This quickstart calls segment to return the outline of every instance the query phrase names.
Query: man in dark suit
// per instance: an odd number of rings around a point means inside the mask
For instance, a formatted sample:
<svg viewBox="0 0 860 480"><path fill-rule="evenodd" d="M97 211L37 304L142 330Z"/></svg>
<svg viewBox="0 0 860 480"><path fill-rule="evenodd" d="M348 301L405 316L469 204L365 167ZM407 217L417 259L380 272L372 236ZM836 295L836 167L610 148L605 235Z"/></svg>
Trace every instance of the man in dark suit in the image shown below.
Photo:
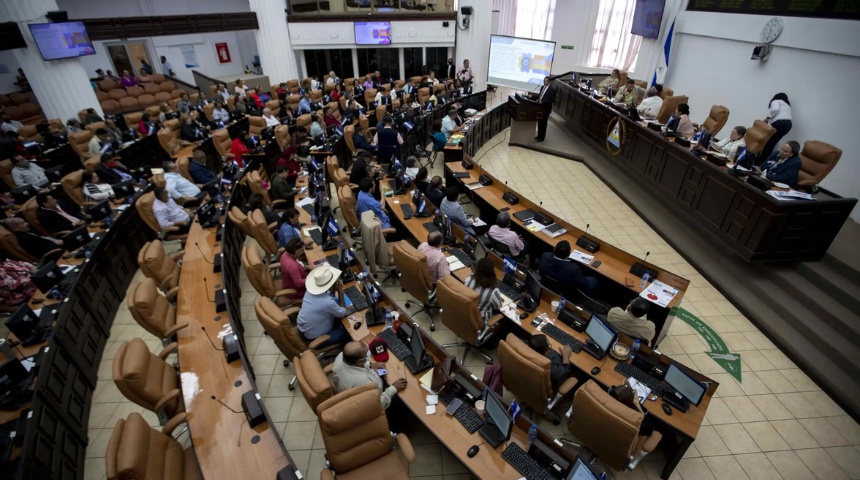
<svg viewBox="0 0 860 480"><path fill-rule="evenodd" d="M760 167L755 167L754 173L758 175L763 175L772 182L781 182L795 188L799 179L799 173L802 166L802 162L799 156L800 148L800 144L795 141L789 141L782 145L779 151L772 153Z"/></svg>
<svg viewBox="0 0 860 480"><path fill-rule="evenodd" d="M0 221L0 224L11 232L15 237L20 247L31 255L36 258L41 258L47 253L58 248L62 249L63 241L39 235L31 231L30 226L23 218L13 217Z"/></svg>
<svg viewBox="0 0 860 480"><path fill-rule="evenodd" d="M542 142L545 138L547 125L548 120L552 110L552 105L554 101L556 92L550 85L551 81L549 76L546 76L538 96L538 103L540 103L543 110L543 118L538 121L537 135L535 138L538 142Z"/></svg>
<svg viewBox="0 0 860 480"><path fill-rule="evenodd" d="M87 224L87 221L79 216L78 212L72 212L71 207L67 207L69 211L63 209L55 198L47 193L39 193L36 197L36 201L40 208L37 213L37 217L41 225L48 231L52 233L56 233L64 231L70 231L76 228Z"/></svg>

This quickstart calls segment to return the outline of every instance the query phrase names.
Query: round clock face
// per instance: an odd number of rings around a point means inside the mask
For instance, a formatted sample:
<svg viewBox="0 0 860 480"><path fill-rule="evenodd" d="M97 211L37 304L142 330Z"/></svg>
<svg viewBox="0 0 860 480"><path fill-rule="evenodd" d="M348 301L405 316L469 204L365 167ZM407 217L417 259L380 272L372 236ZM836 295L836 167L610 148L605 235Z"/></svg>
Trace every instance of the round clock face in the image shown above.
<svg viewBox="0 0 860 480"><path fill-rule="evenodd" d="M761 32L761 41L765 43L770 43L776 40L782 32L784 25L782 18L778 17L773 17L766 23Z"/></svg>

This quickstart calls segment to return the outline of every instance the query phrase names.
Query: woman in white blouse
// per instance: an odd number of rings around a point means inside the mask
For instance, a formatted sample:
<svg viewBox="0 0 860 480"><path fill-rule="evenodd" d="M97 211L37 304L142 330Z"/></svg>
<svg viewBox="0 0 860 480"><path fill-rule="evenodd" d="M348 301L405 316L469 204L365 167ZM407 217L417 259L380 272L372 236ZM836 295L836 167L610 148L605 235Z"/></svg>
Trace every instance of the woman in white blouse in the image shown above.
<svg viewBox="0 0 860 480"><path fill-rule="evenodd" d="M729 160L734 160L737 155L738 149L745 146L744 136L746 132L746 128L742 126L737 126L731 131L730 135L721 141L712 141L710 147L726 155Z"/></svg>
<svg viewBox="0 0 860 480"><path fill-rule="evenodd" d="M115 195L111 186L107 184L101 184L98 176L95 172L85 171L82 175L82 190L85 198L89 201L99 202L110 198Z"/></svg>
<svg viewBox="0 0 860 480"><path fill-rule="evenodd" d="M325 133L325 126L322 113L320 112L314 116L314 121L311 125L310 132L310 136L315 138Z"/></svg>
<svg viewBox="0 0 860 480"><path fill-rule="evenodd" d="M235 80L234 93L244 100L246 93L246 91L249 88L245 84L244 80L239 79Z"/></svg>
<svg viewBox="0 0 860 480"><path fill-rule="evenodd" d="M789 99L785 93L778 93L770 100L768 116L765 121L771 125L776 131L764 147L761 153L757 158L763 160L769 157L775 147L780 141L792 128L792 114Z"/></svg>

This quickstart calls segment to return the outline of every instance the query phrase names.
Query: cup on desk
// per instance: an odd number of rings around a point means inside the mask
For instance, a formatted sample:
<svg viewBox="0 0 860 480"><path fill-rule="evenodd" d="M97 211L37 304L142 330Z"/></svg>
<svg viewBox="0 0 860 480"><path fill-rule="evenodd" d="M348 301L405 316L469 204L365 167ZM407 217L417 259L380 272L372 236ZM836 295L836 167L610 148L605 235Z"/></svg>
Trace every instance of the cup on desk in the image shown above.
<svg viewBox="0 0 860 480"><path fill-rule="evenodd" d="M553 311L558 311L559 301L553 301L552 300L551 305Z"/></svg>
<svg viewBox="0 0 860 480"><path fill-rule="evenodd" d="M485 401L483 400L477 400L475 403L475 408L478 415L483 418L485 413Z"/></svg>

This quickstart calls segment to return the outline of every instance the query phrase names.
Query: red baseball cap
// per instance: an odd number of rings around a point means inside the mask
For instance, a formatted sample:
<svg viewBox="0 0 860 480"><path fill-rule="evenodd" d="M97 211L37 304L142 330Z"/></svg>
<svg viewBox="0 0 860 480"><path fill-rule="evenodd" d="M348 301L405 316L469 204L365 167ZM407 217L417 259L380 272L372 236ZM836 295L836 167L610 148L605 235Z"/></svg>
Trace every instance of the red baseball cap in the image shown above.
<svg viewBox="0 0 860 480"><path fill-rule="evenodd" d="M386 362L389 358L387 343L381 338L376 337L369 345L369 348L371 355L375 361L380 362Z"/></svg>

